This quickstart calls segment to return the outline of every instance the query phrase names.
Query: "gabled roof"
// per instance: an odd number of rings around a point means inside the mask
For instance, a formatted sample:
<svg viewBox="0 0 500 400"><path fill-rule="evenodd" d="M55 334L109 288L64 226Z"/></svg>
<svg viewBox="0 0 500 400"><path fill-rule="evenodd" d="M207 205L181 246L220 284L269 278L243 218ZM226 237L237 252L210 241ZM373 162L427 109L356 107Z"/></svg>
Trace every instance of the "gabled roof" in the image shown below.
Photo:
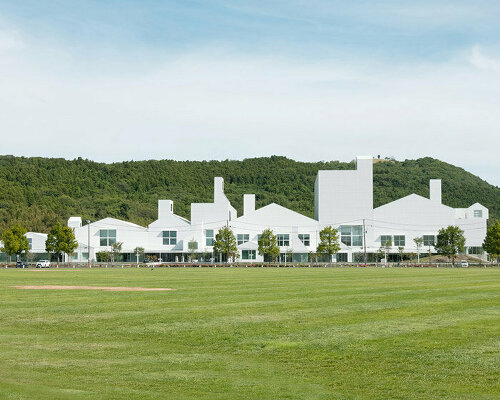
<svg viewBox="0 0 500 400"><path fill-rule="evenodd" d="M160 219L155 220L155 221L148 225L148 228L154 228L161 227L161 228L165 227L181 225L184 226L190 225L190 221L185 218L175 214L169 214Z"/></svg>
<svg viewBox="0 0 500 400"><path fill-rule="evenodd" d="M35 232L30 232L32 231L28 232L24 235L37 236L41 236L45 238L49 235L45 233Z"/></svg>
<svg viewBox="0 0 500 400"><path fill-rule="evenodd" d="M258 243L257 243L253 241L249 241L237 246L241 250L257 250L258 248Z"/></svg>
<svg viewBox="0 0 500 400"><path fill-rule="evenodd" d="M442 207L446 207L448 209L452 209L452 208L441 203L435 202L427 198L413 193L411 194L378 207L373 210L379 210L385 208L391 207L396 205L412 203L410 204L414 205L437 205Z"/></svg>
<svg viewBox="0 0 500 400"><path fill-rule="evenodd" d="M91 225L100 225L104 226L109 225L107 226L127 227L131 228L132 227L142 230L148 229L144 227L130 222L108 217L105 218L91 223Z"/></svg>
<svg viewBox="0 0 500 400"><path fill-rule="evenodd" d="M477 208L482 208L480 209L488 210L485 206L477 202L473 204L466 209Z"/></svg>
<svg viewBox="0 0 500 400"><path fill-rule="evenodd" d="M265 225L268 224L270 225L275 224L280 225L280 221L281 219L284 226L306 225L310 225L312 226L318 224L318 221L308 217L289 209L275 203L271 203L254 211L249 214L239 217L234 221L239 222L245 222L248 220L252 222Z"/></svg>

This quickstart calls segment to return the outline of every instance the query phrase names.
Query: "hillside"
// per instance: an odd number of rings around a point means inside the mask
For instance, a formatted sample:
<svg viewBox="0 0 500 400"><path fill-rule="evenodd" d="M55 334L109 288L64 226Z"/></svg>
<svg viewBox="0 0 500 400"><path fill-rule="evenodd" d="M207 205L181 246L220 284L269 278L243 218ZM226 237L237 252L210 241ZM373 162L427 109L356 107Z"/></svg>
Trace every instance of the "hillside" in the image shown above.
<svg viewBox="0 0 500 400"><path fill-rule="evenodd" d="M0 232L13 222L20 222L29 230L45 232L56 221L65 222L70 215L78 215L93 221L108 216L128 220L145 226L157 217L157 199L174 199L174 212L189 219L190 203L213 201L213 176L224 176L226 194L241 216L242 208L242 194L255 193L258 207L274 202L309 216L313 217L313 190L315 177L318 169L354 169L354 163L328 162L300 162L277 156L249 159L241 161L183 161L161 160L140 161L106 164L80 159L73 160L0 156ZM467 207L476 202L480 202L490 209L490 219L500 218L500 189L457 167L429 157L415 160L374 163L374 195L375 207L412 193L428 196L428 181L432 178L442 178L443 203L453 207Z"/></svg>

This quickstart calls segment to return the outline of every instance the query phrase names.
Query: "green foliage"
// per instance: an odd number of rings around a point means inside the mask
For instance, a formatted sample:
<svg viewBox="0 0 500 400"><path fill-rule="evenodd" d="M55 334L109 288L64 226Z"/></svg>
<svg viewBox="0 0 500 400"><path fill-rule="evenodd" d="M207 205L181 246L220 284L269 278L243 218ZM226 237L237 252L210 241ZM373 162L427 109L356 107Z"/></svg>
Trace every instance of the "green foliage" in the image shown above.
<svg viewBox="0 0 500 400"><path fill-rule="evenodd" d="M417 237L413 239L414 242L418 252L419 254L421 247L422 249L423 243L423 237Z"/></svg>
<svg viewBox="0 0 500 400"><path fill-rule="evenodd" d="M232 230L228 227L222 227L217 233L213 244L214 254L223 254L226 256L226 260L234 259L238 256L238 252L236 239Z"/></svg>
<svg viewBox="0 0 500 400"><path fill-rule="evenodd" d="M97 252L96 255L97 262L107 262L111 261L111 253L108 251L99 251L101 252Z"/></svg>
<svg viewBox="0 0 500 400"><path fill-rule="evenodd" d="M96 220L106 217L120 218L145 226L157 218L157 199L172 199L175 203L175 213L190 219L190 206L192 202L213 201L213 176L224 176L227 196L241 215L243 204L242 197L244 193L256 193L256 207L275 202L312 218L314 210L314 183L318 169L354 169L354 163L342 163L337 161L309 163L299 162L278 156L248 159L241 161L194 161L152 160L104 164L78 158L73 160L0 156L0 232L18 222L31 231L46 232L57 222L64 224L71 215L79 215L85 220ZM424 158L416 160L377 162L374 166L374 205L379 206L412 193L429 196L429 178L441 178L443 182L443 203L453 207L468 207L477 201L489 208L491 218L500 218L500 189L459 168L432 158Z"/></svg>
<svg viewBox="0 0 500 400"><path fill-rule="evenodd" d="M28 240L25 235L27 231L24 227L19 224L15 224L15 225L8 229L4 232L1 238L3 243L2 251L4 252L10 257L15 254L19 256L24 252L27 253L29 252L29 244Z"/></svg>
<svg viewBox="0 0 500 400"><path fill-rule="evenodd" d="M464 251L465 245L465 238L463 234L464 232L457 226L448 226L447 228L443 228L439 230L437 237L437 241L435 246L434 246L437 252L450 258L451 258L453 264L454 264L455 256L460 252Z"/></svg>
<svg viewBox="0 0 500 400"><path fill-rule="evenodd" d="M139 263L139 261L144 255L145 251L144 247L138 247L134 248L134 253L136 256L136 262Z"/></svg>
<svg viewBox="0 0 500 400"><path fill-rule="evenodd" d="M111 246L112 262L116 261L117 258L121 252L123 244L122 242L114 242L116 243L112 243Z"/></svg>
<svg viewBox="0 0 500 400"><path fill-rule="evenodd" d="M319 235L320 241L317 248L318 253L328 254L331 262L332 255L337 253L340 249L338 230L331 226L327 226L320 231Z"/></svg>
<svg viewBox="0 0 500 400"><path fill-rule="evenodd" d="M483 243L483 249L490 254L491 257L498 260L500 257L500 221L497 220L489 226L487 232L485 239Z"/></svg>
<svg viewBox="0 0 500 400"><path fill-rule="evenodd" d="M258 242L258 253L264 256L264 258L270 261L275 261L279 255L279 248L277 244L277 239L276 235L274 235L273 231L269 229L265 229L262 233L260 238Z"/></svg>
<svg viewBox="0 0 500 400"><path fill-rule="evenodd" d="M73 230L67 226L63 226L59 223L56 223L51 229L46 240L46 251L50 253L54 253L58 255L62 253L69 255L71 255L78 246L78 242L75 240L75 236Z"/></svg>

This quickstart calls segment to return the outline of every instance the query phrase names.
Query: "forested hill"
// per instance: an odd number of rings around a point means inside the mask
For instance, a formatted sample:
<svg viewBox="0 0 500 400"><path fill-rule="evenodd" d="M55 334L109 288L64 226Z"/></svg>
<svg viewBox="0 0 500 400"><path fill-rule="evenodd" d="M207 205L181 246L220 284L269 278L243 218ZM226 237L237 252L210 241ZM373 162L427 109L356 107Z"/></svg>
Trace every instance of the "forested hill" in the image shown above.
<svg viewBox="0 0 500 400"><path fill-rule="evenodd" d="M213 200L213 177L224 176L226 194L241 216L242 210L242 197L244 193L255 193L258 207L274 202L312 217L314 210L314 180L319 169L354 169L354 163L328 162L307 163L276 156L235 161L189 161L155 160L106 164L80 159L73 160L0 156L0 232L13 223L19 222L32 231L46 232L51 225L58 221L65 223L69 216L77 215L93 221L108 216L128 220L145 226L157 218L157 199L174 199L174 212L189 219L190 202L209 202ZM412 193L416 193L427 197L429 193L429 178L442 178L443 203L453 207L467 207L478 201L490 209L490 219L500 218L500 188L492 185L458 167L430 158L415 160L379 162L374 165L374 195L375 207Z"/></svg>

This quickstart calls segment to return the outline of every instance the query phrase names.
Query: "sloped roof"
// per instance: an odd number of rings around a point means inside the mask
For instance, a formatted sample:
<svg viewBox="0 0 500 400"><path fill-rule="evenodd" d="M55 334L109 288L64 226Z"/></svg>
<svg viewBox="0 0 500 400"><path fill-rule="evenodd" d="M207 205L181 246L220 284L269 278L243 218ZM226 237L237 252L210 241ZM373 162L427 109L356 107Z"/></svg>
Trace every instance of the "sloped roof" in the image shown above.
<svg viewBox="0 0 500 400"><path fill-rule="evenodd" d="M411 203L414 205L417 203L423 205L437 205L442 207L446 207L448 210L453 208L441 203L437 203L427 198L413 193L411 194L378 207L373 210L379 210L385 208L389 208L396 205Z"/></svg>
<svg viewBox="0 0 500 400"><path fill-rule="evenodd" d="M142 230L148 229L144 227L130 222L108 217L105 218L91 223L91 225L113 226L132 227Z"/></svg>
<svg viewBox="0 0 500 400"><path fill-rule="evenodd" d="M267 224L272 225L280 225L280 219L282 222L283 226L305 225L309 225L313 226L319 223L318 221L303 215L297 212L284 207L275 203L271 203L252 212L246 215L244 215L234 220L237 222L250 222L265 225Z"/></svg>
<svg viewBox="0 0 500 400"><path fill-rule="evenodd" d="M32 231L28 232L24 235L29 235L34 236L36 235L41 236L45 238L49 235L45 233L35 232L30 232Z"/></svg>
<svg viewBox="0 0 500 400"><path fill-rule="evenodd" d="M166 227L178 224L181 225L189 225L190 221L185 218L180 216L176 214L168 214L162 218L154 221L150 224L148 226L149 228L162 227Z"/></svg>
<svg viewBox="0 0 500 400"><path fill-rule="evenodd" d="M257 250L258 248L258 243L257 243L253 241L249 241L237 246L241 250Z"/></svg>
<svg viewBox="0 0 500 400"><path fill-rule="evenodd" d="M294 253L307 253L310 251L303 243L298 236L298 234L292 234L291 241L291 246L290 246Z"/></svg>

